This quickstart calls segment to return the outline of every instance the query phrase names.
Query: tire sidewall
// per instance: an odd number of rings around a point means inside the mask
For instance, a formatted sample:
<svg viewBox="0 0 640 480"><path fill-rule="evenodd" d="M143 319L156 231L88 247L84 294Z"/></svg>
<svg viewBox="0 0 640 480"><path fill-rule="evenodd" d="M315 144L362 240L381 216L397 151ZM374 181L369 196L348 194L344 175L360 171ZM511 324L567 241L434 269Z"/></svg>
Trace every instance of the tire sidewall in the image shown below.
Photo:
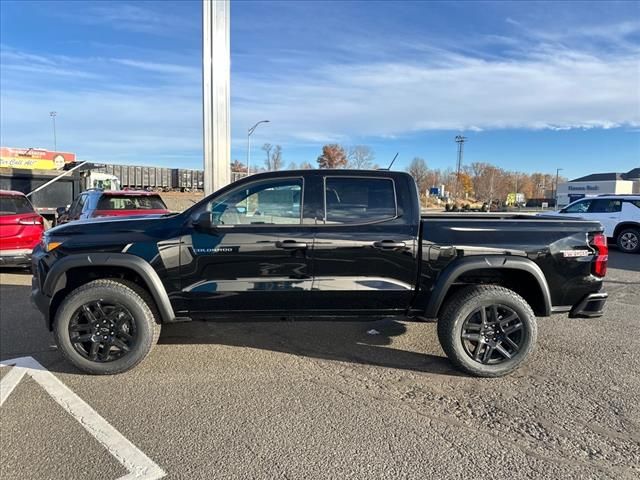
<svg viewBox="0 0 640 480"><path fill-rule="evenodd" d="M136 292L121 284L116 284L119 288L113 288L102 285L88 286L71 293L58 310L54 322L54 335L58 346L70 362L83 371L90 373L118 373L130 369L142 360L147 354L152 346L153 334L152 324L153 318L149 319L150 311L143 299L138 296ZM73 315L82 305L95 300L102 300L106 302L116 302L127 308L133 317L137 332L137 339L133 348L121 358L108 362L95 362L85 358L76 351L70 339L69 330L69 324Z"/></svg>
<svg viewBox="0 0 640 480"><path fill-rule="evenodd" d="M628 253L637 253L640 249L640 230L632 228L625 228L619 233L616 239L616 243L621 252ZM630 250L623 248L621 239L624 234L631 233L635 235L638 242L636 248Z"/></svg>
<svg viewBox="0 0 640 480"><path fill-rule="evenodd" d="M480 294L472 301L468 302L459 309L455 316L450 333L454 352L464 368L471 372L483 375L493 375L498 376L511 372L529 357L535 345L536 335L535 317L526 303L522 304L506 295L485 292ZM523 324L524 339L520 346L519 353L513 358L494 365L487 365L473 360L465 350L461 336L463 324L472 312L481 307L487 307L493 305L503 305L515 311Z"/></svg>

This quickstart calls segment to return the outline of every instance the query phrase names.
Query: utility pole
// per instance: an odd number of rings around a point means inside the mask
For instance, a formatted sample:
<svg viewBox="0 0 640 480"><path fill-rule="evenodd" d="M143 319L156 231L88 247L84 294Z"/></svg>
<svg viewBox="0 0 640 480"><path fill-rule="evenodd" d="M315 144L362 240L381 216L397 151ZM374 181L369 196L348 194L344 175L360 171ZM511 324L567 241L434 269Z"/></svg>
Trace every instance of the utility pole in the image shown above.
<svg viewBox="0 0 640 480"><path fill-rule="evenodd" d="M253 125L252 127L248 129L247 138L247 176L251 175L250 170L250 163L251 147L251 143L250 138L251 136L259 125L263 123L268 123L271 121L267 120L262 120Z"/></svg>
<svg viewBox="0 0 640 480"><path fill-rule="evenodd" d="M229 183L230 179L230 4L229 0L203 0L203 112L204 182L205 196Z"/></svg>
<svg viewBox="0 0 640 480"><path fill-rule="evenodd" d="M462 166L463 156L463 149L464 143L467 138L461 135L455 136L455 141L458 145L457 152L457 165L456 169L455 190L455 198L458 198L459 179Z"/></svg>
<svg viewBox="0 0 640 480"><path fill-rule="evenodd" d="M563 170L563 168L557 168L556 171L556 176L554 192L553 198L555 199L555 208L557 208L558 202L558 187L559 171Z"/></svg>
<svg viewBox="0 0 640 480"><path fill-rule="evenodd" d="M57 111L50 111L49 114L52 119L53 129L54 147L54 151L57 151L57 144L56 127L56 123L55 119L57 115Z"/></svg>

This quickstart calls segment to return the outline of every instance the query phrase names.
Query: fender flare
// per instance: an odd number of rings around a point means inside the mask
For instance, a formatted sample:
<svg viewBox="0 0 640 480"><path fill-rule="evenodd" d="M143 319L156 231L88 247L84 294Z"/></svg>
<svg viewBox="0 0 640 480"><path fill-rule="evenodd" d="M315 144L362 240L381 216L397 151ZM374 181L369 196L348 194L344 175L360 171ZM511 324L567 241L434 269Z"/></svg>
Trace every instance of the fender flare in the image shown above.
<svg viewBox="0 0 640 480"><path fill-rule="evenodd" d="M56 262L46 276L42 290L44 294L52 298L55 294L66 285L66 272L71 269L80 267L103 266L123 267L132 270L142 278L155 302L163 323L175 321L175 314L164 286L157 273L149 263L140 257L131 254L115 253L90 253L88 254L76 254L65 257Z"/></svg>
<svg viewBox="0 0 640 480"><path fill-rule="evenodd" d="M439 275L428 301L425 313L425 318L436 318L448 291L455 281L462 275L468 272L479 269L507 269L524 271L532 275L538 283L543 296L544 305L543 316L550 316L552 309L550 290L544 274L538 265L528 258L500 255L482 256L464 257L448 265Z"/></svg>

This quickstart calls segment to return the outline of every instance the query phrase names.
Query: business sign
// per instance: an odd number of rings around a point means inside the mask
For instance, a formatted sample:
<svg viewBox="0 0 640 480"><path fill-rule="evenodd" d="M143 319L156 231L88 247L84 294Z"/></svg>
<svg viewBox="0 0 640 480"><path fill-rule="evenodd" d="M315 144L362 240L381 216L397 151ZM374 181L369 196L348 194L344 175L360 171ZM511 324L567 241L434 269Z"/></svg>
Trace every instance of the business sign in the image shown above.
<svg viewBox="0 0 640 480"><path fill-rule="evenodd" d="M26 169L53 170L59 170L63 169L65 165L76 161L76 157L75 153L61 152L56 152L42 149L28 148L20 148L0 147L0 167Z"/></svg>
<svg viewBox="0 0 640 480"><path fill-rule="evenodd" d="M578 186L569 184L568 187L568 191L597 191L601 188L597 185L588 185Z"/></svg>

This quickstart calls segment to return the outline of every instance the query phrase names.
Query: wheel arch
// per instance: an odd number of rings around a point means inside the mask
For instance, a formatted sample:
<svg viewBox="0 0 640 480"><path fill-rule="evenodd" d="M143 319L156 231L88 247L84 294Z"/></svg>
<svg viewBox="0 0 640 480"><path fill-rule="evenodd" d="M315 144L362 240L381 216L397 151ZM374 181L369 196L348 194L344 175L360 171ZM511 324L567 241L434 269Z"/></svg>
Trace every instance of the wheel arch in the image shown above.
<svg viewBox="0 0 640 480"><path fill-rule="evenodd" d="M623 229L630 228L640 231L640 224L639 222L631 221L624 221L620 223L615 227L613 236L616 240L619 234Z"/></svg>
<svg viewBox="0 0 640 480"><path fill-rule="evenodd" d="M175 314L164 286L157 273L150 264L141 258L130 254L114 253L93 253L89 254L78 254L65 257L56 262L46 276L42 291L52 299L49 308L49 328L51 329L53 320L58 307L68 292L85 282L87 278L95 279L100 278L124 278L134 281L150 293L155 303L160 316L159 320L163 322L170 322L175 320Z"/></svg>
<svg viewBox="0 0 640 480"><path fill-rule="evenodd" d="M551 296L549 287L543 272L537 264L527 258L497 255L499 256L483 256L462 258L454 262L445 268L439 276L428 301L424 317L429 318L437 318L448 298L458 290L465 286L474 284L493 283L500 284L516 292L528 302L537 316L550 316L552 309Z"/></svg>

